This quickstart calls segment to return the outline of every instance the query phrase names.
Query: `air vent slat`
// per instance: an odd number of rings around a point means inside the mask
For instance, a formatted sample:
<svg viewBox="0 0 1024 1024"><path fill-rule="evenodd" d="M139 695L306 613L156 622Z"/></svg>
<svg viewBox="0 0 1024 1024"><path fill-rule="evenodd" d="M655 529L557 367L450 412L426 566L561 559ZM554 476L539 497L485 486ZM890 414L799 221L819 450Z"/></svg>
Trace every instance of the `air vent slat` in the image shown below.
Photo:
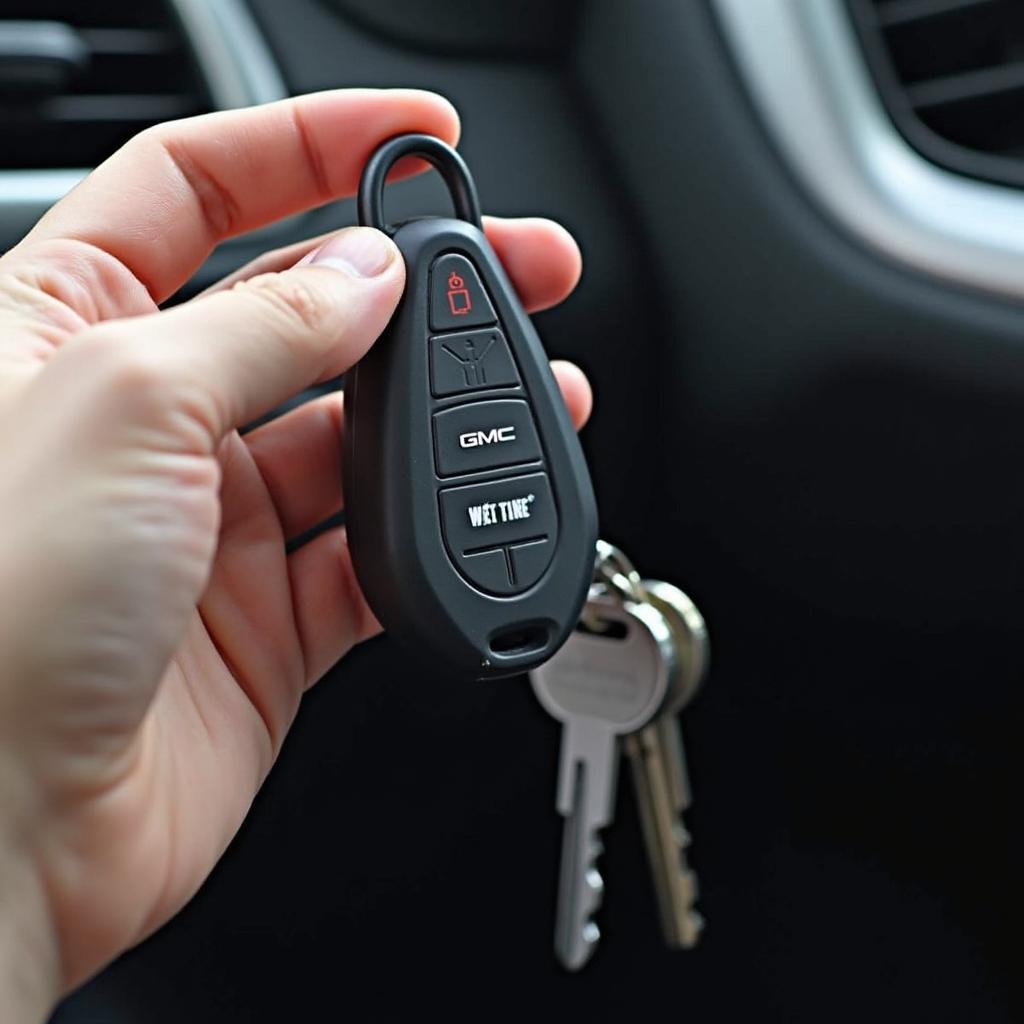
<svg viewBox="0 0 1024 1024"><path fill-rule="evenodd" d="M147 55L162 54L181 50L181 41L173 33L166 31L142 29L82 29L79 34L94 56L101 56L121 54Z"/></svg>
<svg viewBox="0 0 1024 1024"><path fill-rule="evenodd" d="M961 173L1024 187L1024 4L1020 0L847 0L882 97L895 124L911 144L930 160Z"/></svg>
<svg viewBox="0 0 1024 1024"><path fill-rule="evenodd" d="M5 142L0 167L14 169L77 167L92 167L137 132L153 124L210 110L213 105L188 39L169 0L106 0L102 3L83 3L70 0L2 0L1 28L5 22L26 22L66 34L84 51L84 59L64 70L61 76L34 75L35 63L44 59L33 52L22 58L27 67L5 90L3 74L0 78L0 132ZM29 38L41 38L41 30L29 33ZM12 65L20 57L16 52L8 59ZM40 87L31 85L38 78Z"/></svg>
<svg viewBox="0 0 1024 1024"><path fill-rule="evenodd" d="M907 95L913 107L919 111L934 107L970 100L984 99L1024 88L1024 61L990 68L985 68L918 83L907 88Z"/></svg>
<svg viewBox="0 0 1024 1024"><path fill-rule="evenodd" d="M38 108L40 114L46 118L61 122L77 121L134 122L146 121L152 123L190 115L198 111L199 105L193 97L182 95L137 95L120 94L116 95L77 95L63 96L47 101Z"/></svg>
<svg viewBox="0 0 1024 1024"><path fill-rule="evenodd" d="M878 4L875 14L877 23L883 27L894 27L968 9L994 5L999 0L890 0Z"/></svg>

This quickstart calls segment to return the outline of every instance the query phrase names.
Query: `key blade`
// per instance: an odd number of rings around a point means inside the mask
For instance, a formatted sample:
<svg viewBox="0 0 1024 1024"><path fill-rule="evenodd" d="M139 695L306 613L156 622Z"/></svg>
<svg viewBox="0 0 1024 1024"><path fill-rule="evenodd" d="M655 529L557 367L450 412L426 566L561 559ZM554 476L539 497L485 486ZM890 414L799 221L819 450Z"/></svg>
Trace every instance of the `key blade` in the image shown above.
<svg viewBox="0 0 1024 1024"><path fill-rule="evenodd" d="M651 725L658 730L664 770L671 804L679 816L693 803L681 731L681 723L675 715L665 715Z"/></svg>
<svg viewBox="0 0 1024 1024"><path fill-rule="evenodd" d="M619 758L618 739L608 724L597 719L577 718L566 722L563 727L560 757L557 808L560 814L567 816L581 811L595 831L605 828L611 823L614 814ZM585 802L579 809L577 803L580 788L579 778L582 771Z"/></svg>
<svg viewBox="0 0 1024 1024"><path fill-rule="evenodd" d="M595 719L577 718L564 723L559 788L559 810L565 817L554 948L559 961L570 971L580 970L592 956L600 939L600 931L593 918L602 903L604 884L597 862L604 849L599 832L609 825L613 816L619 757L618 739L608 724Z"/></svg>
<svg viewBox="0 0 1024 1024"><path fill-rule="evenodd" d="M668 754L661 745L660 729L653 725L625 739L625 748L630 760L643 832L664 939L671 948L688 949L697 944L704 922L695 908L698 893L696 876L687 863L686 849L690 841L669 784Z"/></svg>
<svg viewBox="0 0 1024 1024"><path fill-rule="evenodd" d="M578 970L591 958L601 935L593 918L601 902L603 884L596 862L603 848L599 833L612 822L619 761L619 737L649 724L663 708L675 662L671 631L664 615L647 603L623 602L601 594L587 603L591 625L576 630L556 656L531 673L531 684L542 706L563 724L556 804L565 822L555 934L556 955L568 970Z"/></svg>
<svg viewBox="0 0 1024 1024"><path fill-rule="evenodd" d="M585 766L576 764L573 806L564 823L555 937L555 953L560 963L569 971L578 971L590 960L600 940L600 931L594 919L603 899L604 882L596 863L604 848L598 834L589 827L586 819L587 787Z"/></svg>

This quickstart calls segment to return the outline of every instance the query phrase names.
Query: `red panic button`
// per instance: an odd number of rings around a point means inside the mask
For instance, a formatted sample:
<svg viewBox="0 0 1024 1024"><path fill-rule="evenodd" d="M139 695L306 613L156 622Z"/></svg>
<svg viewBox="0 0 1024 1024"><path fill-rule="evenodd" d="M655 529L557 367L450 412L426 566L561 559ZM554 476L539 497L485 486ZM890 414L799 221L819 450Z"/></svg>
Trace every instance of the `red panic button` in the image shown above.
<svg viewBox="0 0 1024 1024"><path fill-rule="evenodd" d="M472 263L465 256L450 254L436 259L430 270L430 326L433 331L462 330L471 327L495 324L496 317L490 300Z"/></svg>

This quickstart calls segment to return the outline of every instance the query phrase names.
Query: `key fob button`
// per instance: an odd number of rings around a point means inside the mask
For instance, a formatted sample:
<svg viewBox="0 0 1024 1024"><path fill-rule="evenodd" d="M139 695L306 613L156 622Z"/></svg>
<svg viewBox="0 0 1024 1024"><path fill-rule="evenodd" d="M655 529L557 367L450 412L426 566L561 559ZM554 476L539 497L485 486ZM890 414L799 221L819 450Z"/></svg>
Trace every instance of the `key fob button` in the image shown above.
<svg viewBox="0 0 1024 1024"><path fill-rule="evenodd" d="M500 596L509 596L522 592L532 586L541 578L551 561L554 553L554 543L547 538L480 552L472 552L457 557L457 562L464 575L483 591Z"/></svg>
<svg viewBox="0 0 1024 1024"><path fill-rule="evenodd" d="M435 397L439 397L489 388L517 386L520 382L506 339L497 328L444 335L430 338L430 358L431 390Z"/></svg>
<svg viewBox="0 0 1024 1024"><path fill-rule="evenodd" d="M508 550L514 582L517 590L525 589L536 583L541 577L551 562L554 552L554 542L545 538L521 544L510 545Z"/></svg>
<svg viewBox="0 0 1024 1024"><path fill-rule="evenodd" d="M490 300L472 263L465 256L450 254L435 259L430 272L430 327L434 331L459 330L469 326L480 326L495 323L496 317Z"/></svg>
<svg viewBox="0 0 1024 1024"><path fill-rule="evenodd" d="M442 522L446 540L451 550L457 554L542 537L554 537L557 532L557 515L547 474L541 472L477 484L443 489L440 493Z"/></svg>
<svg viewBox="0 0 1024 1024"><path fill-rule="evenodd" d="M441 522L445 543L455 565L466 577L471 576L464 560L476 552L542 540L550 542L549 550L553 552L558 531L558 520L549 480L545 473L535 473L485 483L447 488L440 491ZM529 576L535 572L540 550L516 555L514 546L509 553L509 581L515 592L524 589L531 583L521 583L516 576L516 558L520 559Z"/></svg>
<svg viewBox="0 0 1024 1024"><path fill-rule="evenodd" d="M447 476L541 460L541 448L529 406L523 400L495 400L459 406L434 414L435 457L439 476Z"/></svg>
<svg viewBox="0 0 1024 1024"><path fill-rule="evenodd" d="M460 556L458 560L459 567L467 578L486 592L498 595L508 595L514 593L517 588L511 574L507 551L503 548L489 550Z"/></svg>

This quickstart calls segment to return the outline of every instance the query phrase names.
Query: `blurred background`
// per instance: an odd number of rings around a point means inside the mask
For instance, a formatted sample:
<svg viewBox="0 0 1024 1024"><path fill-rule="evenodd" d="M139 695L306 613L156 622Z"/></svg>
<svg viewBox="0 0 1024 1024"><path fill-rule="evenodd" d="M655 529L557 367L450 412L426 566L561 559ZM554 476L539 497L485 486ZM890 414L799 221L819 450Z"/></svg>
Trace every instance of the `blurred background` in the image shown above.
<svg viewBox="0 0 1024 1024"><path fill-rule="evenodd" d="M557 732L522 681L460 686L382 638L354 652L310 696L250 819L205 888L177 919L66 1002L54 1019L73 1022L402 1020L433 1012L452 1020L617 1019L669 1012L687 1020L1007 1022L1024 1019L1019 953L1021 830L1024 512L1024 9L1018 0L108 0L0 0L0 244L7 247L88 169L137 131L160 120L343 85L420 86L447 94L463 114L463 150L488 212L554 216L581 240L586 274L572 299L536 319L549 351L586 367L598 401L584 440L600 501L603 536L625 548L644 572L682 585L705 611L714 644L713 676L684 721L696 802L689 815L707 929L699 950L672 954L662 947L630 786L620 785L617 823L607 837L602 949L579 977L558 970L550 950L561 823L553 810ZM266 249L353 222L352 203L340 202L222 246L179 299ZM388 192L392 217L446 210L441 184L430 174Z"/></svg>

